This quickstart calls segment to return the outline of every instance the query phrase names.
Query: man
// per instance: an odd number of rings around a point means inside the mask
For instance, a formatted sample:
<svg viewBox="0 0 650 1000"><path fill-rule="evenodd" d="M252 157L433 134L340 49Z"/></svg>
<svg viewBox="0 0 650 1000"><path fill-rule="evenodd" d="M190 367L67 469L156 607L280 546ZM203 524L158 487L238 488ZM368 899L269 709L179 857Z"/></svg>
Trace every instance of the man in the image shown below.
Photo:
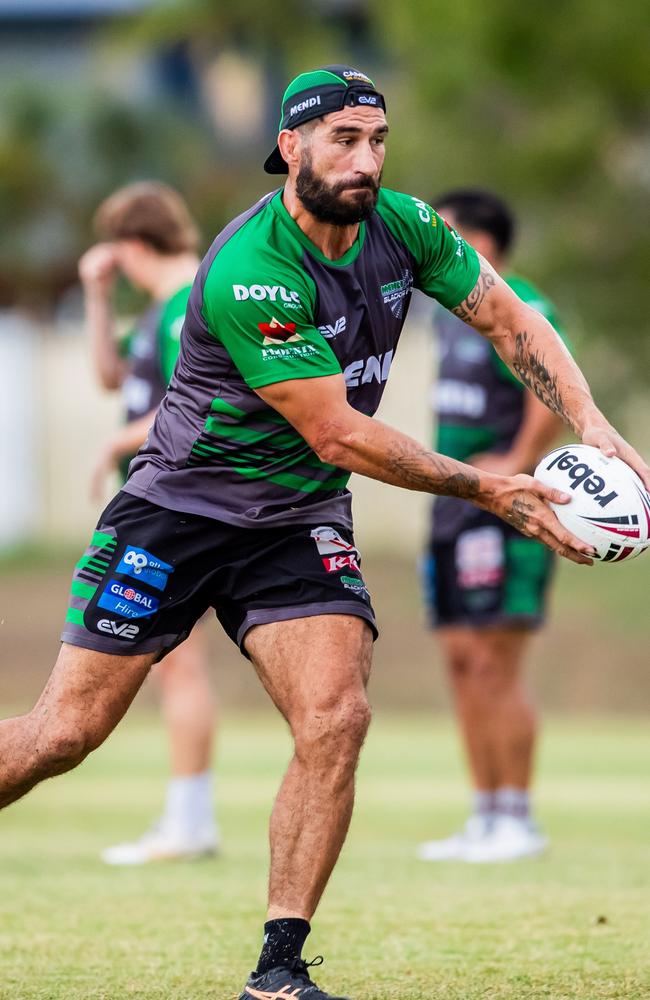
<svg viewBox="0 0 650 1000"><path fill-rule="evenodd" d="M650 470L598 412L584 379L546 321L522 303L486 262L419 200L380 188L387 128L384 99L367 76L348 66L331 66L299 75L285 90L277 145L265 163L268 172L288 174L283 188L266 196L222 231L202 264L190 297L177 368L146 448L135 458L127 485L103 513L96 542L105 559L95 594L68 616L62 651L42 697L31 714L0 724L0 805L13 801L47 776L69 769L106 738L126 710L152 663L181 639L208 605L252 662L269 695L290 725L295 749L273 809L268 917L261 956L241 995L242 1000L337 1000L313 985L301 953L310 922L344 841L352 812L355 768L371 715L366 694L375 622L352 533L347 477L353 471L405 488L464 497L508 519L577 563L590 563L589 548L562 528L545 501L566 498L525 475L502 478L437 454L369 416L378 406L414 284L453 309L497 343L504 359L589 441L633 464L650 484ZM132 582L121 559L124 546L138 545L156 565L158 589Z"/></svg>
<svg viewBox="0 0 650 1000"><path fill-rule="evenodd" d="M419 858L431 861L457 859L473 862L503 861L538 854L547 843L530 816L529 791L536 738L536 718L522 681L522 665L533 633L542 623L552 560L551 551L534 539L522 537L514 528L493 515L459 499L440 497L435 501L425 580L432 621L442 643L474 787L474 810L460 834L420 845ZM437 420L437 450L483 470L507 475L532 471L550 447L562 422L514 377L491 344L445 309L434 314L440 350L440 367L434 396ZM499 197L482 190L456 190L433 201L442 217L492 265L521 299L559 328L552 305L527 281L510 273L507 266L514 233L513 214Z"/></svg>
<svg viewBox="0 0 650 1000"><path fill-rule="evenodd" d="M159 182L141 182L119 189L100 205L94 221L101 240L84 254L78 266L84 292L86 322L98 380L105 389L123 391L126 421L103 445L93 476L93 496L101 499L106 475L119 468L125 475L130 460L145 441L159 405L164 396L178 356L181 330L191 286L200 262L197 254L199 232L181 195ZM139 839L107 848L101 855L107 864L130 865L165 859L194 858L214 853L219 844L214 815L211 762L216 710L208 674L205 630L197 627L179 647L171 652L156 668L170 745L172 777L168 784L165 807L161 819ZM118 272L150 298L150 306L131 333L121 340L116 337L112 293ZM131 553L136 578L146 579L142 554ZM79 579L75 590L84 592L88 583Z"/></svg>

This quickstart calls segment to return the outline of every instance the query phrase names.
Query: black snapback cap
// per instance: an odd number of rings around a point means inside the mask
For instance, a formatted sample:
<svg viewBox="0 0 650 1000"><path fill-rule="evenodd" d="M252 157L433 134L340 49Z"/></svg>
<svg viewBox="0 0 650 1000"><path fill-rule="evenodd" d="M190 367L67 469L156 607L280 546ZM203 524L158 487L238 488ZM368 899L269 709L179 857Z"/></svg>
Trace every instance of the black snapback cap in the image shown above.
<svg viewBox="0 0 650 1000"><path fill-rule="evenodd" d="M301 74L291 81L284 93L282 100L279 130L291 129L329 113L342 110L346 106L372 106L386 110L384 96L376 90L372 80L362 72L349 66L334 64ZM289 171L277 145L264 163L264 170L271 174L285 174Z"/></svg>

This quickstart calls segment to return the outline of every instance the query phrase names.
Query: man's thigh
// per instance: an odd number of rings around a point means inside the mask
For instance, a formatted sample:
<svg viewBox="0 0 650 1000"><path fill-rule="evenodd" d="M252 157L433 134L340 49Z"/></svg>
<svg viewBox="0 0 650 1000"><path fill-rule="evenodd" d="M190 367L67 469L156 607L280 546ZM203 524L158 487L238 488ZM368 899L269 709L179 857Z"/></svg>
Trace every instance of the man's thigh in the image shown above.
<svg viewBox="0 0 650 1000"><path fill-rule="evenodd" d="M361 617L336 614L326 614L270 623L250 628L244 640L245 647L265 688L280 711L288 720L314 712L334 710L344 695L365 700L365 691L371 668L373 633L368 623Z"/></svg>
<svg viewBox="0 0 650 1000"><path fill-rule="evenodd" d="M153 653L130 656L111 655L63 643L54 667L33 712L35 719L40 721L40 728L47 733L60 727L78 732L86 737L92 746L99 745L124 715L144 680L154 659Z"/></svg>

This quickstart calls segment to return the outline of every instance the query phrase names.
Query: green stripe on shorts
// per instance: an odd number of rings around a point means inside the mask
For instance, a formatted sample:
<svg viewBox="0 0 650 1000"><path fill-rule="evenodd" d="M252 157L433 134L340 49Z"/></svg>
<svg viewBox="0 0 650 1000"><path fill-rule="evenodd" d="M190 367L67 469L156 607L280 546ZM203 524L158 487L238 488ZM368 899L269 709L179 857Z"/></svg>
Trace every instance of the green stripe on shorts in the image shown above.
<svg viewBox="0 0 650 1000"><path fill-rule="evenodd" d="M546 546L532 539L514 537L506 539L505 546L506 574L504 590L503 611L506 615L515 615L541 617L544 611L546 591L550 578L552 566L552 554Z"/></svg>

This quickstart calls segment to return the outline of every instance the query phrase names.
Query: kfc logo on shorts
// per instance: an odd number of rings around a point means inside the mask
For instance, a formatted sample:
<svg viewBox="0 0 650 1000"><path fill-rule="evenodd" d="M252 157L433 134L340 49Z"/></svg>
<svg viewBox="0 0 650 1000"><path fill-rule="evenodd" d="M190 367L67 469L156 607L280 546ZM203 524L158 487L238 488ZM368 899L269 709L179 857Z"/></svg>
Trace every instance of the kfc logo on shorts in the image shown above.
<svg viewBox="0 0 650 1000"><path fill-rule="evenodd" d="M358 550L351 544L346 542L336 530L328 526L322 526L312 530L311 535L317 546L323 565L328 573L337 572L346 569L353 569L360 572L359 560L360 558Z"/></svg>

